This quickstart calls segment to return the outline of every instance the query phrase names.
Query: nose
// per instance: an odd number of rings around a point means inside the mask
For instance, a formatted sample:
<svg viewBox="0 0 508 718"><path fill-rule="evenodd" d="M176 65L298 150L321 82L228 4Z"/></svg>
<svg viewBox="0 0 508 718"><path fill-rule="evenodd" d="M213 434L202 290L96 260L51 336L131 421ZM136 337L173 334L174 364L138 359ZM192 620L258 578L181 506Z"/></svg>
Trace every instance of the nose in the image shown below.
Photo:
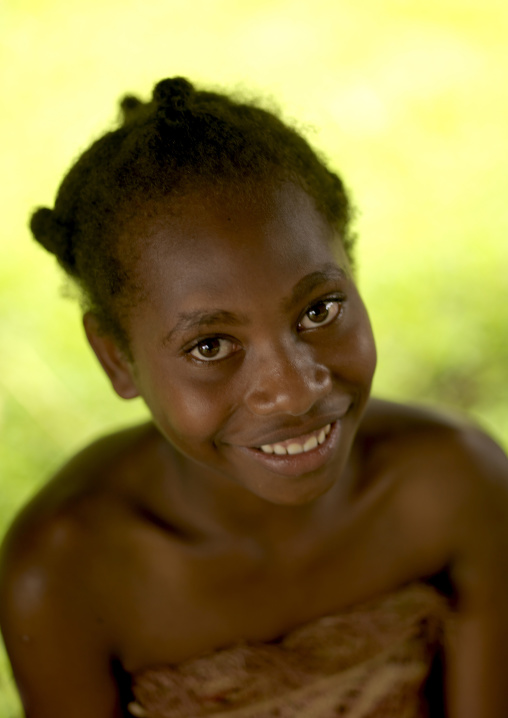
<svg viewBox="0 0 508 718"><path fill-rule="evenodd" d="M311 347L291 342L289 346L269 347L258 355L249 369L249 387L244 397L245 404L253 414L266 416L284 413L295 416L303 415L309 411L315 403L329 394L332 387L331 371L325 366L316 361Z"/></svg>

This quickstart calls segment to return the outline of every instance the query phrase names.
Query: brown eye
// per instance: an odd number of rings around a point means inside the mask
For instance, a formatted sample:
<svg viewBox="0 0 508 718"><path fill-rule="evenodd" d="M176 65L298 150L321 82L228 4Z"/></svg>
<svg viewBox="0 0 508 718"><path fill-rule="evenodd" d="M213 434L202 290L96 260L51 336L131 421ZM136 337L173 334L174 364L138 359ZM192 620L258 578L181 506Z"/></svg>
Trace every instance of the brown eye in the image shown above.
<svg viewBox="0 0 508 718"><path fill-rule="evenodd" d="M222 359L233 353L235 350L235 346L231 340L219 337L212 337L199 341L188 353L195 358L202 361L210 361Z"/></svg>
<svg viewBox="0 0 508 718"><path fill-rule="evenodd" d="M304 329L311 329L328 324L334 320L339 313L340 308L340 304L339 300L322 300L310 307L302 318L299 326Z"/></svg>

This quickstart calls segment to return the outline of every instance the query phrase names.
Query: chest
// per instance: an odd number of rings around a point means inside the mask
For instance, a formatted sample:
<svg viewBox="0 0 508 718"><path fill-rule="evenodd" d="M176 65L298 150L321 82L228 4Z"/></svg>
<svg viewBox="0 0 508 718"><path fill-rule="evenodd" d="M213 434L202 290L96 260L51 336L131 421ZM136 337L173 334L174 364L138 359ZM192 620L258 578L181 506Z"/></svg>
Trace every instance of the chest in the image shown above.
<svg viewBox="0 0 508 718"><path fill-rule="evenodd" d="M126 560L117 565L109 577L119 589L117 599L108 616L125 670L134 672L145 666L178 663L191 657L243 642L271 641L296 627L393 588L404 580L403 567L388 545L384 547L363 532L361 523L352 522L347 529L325 534L322 541L310 551L305 541L275 556L253 540L241 539L222 544L192 547L176 546L163 535L141 534Z"/></svg>

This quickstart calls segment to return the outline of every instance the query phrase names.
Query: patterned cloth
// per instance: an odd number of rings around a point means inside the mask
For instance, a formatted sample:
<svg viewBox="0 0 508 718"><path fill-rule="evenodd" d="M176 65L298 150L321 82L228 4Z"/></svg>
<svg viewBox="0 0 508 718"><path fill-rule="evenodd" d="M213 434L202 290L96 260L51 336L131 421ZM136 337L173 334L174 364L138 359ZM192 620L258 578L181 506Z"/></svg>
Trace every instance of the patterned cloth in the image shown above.
<svg viewBox="0 0 508 718"><path fill-rule="evenodd" d="M276 642L239 645L185 662L176 667L156 667L137 673L133 678L134 701L128 706L131 715L142 718L266 718L270 717L287 718L425 718L429 717L428 696L431 687L428 679L433 662L439 655L442 644L446 607L444 600L430 587L415 583L399 591L333 616L323 618L294 630Z"/></svg>

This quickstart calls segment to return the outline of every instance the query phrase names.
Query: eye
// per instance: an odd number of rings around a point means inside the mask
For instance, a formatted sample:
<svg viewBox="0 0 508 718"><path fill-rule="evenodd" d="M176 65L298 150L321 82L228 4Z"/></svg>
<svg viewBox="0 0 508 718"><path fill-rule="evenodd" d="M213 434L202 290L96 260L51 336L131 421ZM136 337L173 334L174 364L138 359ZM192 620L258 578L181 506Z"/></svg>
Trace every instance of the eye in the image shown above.
<svg viewBox="0 0 508 718"><path fill-rule="evenodd" d="M325 299L317 302L310 307L303 316L299 323L299 328L310 329L329 324L339 315L341 307L341 301L338 299Z"/></svg>
<svg viewBox="0 0 508 718"><path fill-rule="evenodd" d="M206 362L217 361L223 359L237 351L237 347L232 340L220 337L210 337L200 341L191 348L188 352L191 356L201 361Z"/></svg>

